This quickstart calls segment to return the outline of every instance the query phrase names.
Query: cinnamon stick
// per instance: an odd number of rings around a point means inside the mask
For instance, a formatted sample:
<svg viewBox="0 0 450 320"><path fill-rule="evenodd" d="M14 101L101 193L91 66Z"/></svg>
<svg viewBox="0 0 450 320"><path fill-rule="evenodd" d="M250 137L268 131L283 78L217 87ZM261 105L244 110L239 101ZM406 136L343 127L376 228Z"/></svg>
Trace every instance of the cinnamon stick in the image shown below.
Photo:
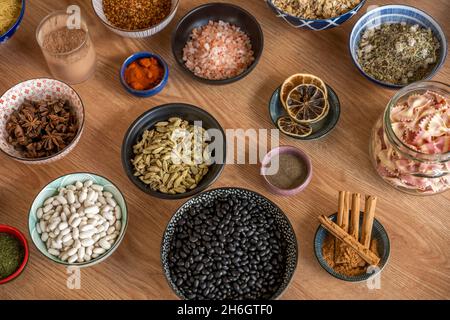
<svg viewBox="0 0 450 320"><path fill-rule="evenodd" d="M344 231L348 232L349 224L349 219L350 201L350 197L351 193L347 191L345 192L344 201L344 205L342 217L342 222L340 225L343 229Z"/></svg>
<svg viewBox="0 0 450 320"><path fill-rule="evenodd" d="M340 226L333 222L323 215L319 216L319 220L323 227L336 237L338 239L350 247L354 249L361 258L371 265L378 265L380 258L368 248L366 248L349 234L343 230Z"/></svg>
<svg viewBox="0 0 450 320"><path fill-rule="evenodd" d="M362 243L365 248L369 248L370 244L374 218L377 199L377 197L373 196L367 196L366 198L362 229L361 238L360 242Z"/></svg>
<svg viewBox="0 0 450 320"><path fill-rule="evenodd" d="M360 203L361 195L358 193L354 193L352 196L351 216L350 229L351 235L357 240L359 239L359 235L360 215Z"/></svg>
<svg viewBox="0 0 450 320"><path fill-rule="evenodd" d="M338 210L336 223L340 226L342 226L343 222L343 218L345 207L344 209L345 203L345 201L346 191L339 191L339 195Z"/></svg>

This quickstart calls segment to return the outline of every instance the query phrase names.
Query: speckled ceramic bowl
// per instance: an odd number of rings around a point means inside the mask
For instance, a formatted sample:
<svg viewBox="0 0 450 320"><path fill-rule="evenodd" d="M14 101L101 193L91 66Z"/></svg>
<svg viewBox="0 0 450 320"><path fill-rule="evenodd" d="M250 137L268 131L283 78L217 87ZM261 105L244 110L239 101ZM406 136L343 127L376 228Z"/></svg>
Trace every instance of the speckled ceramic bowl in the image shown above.
<svg viewBox="0 0 450 320"><path fill-rule="evenodd" d="M92 6L94 11L97 16L106 27L113 32L123 37L134 38L144 38L152 36L163 30L174 18L179 5L179 0L172 0L172 6L169 15L166 17L159 23L150 27L138 30L132 30L122 29L111 24L106 17L103 8L103 0L92 0Z"/></svg>
<svg viewBox="0 0 450 320"><path fill-rule="evenodd" d="M58 80L45 78L41 78L24 81L14 86L4 93L0 98L0 150L12 159L28 164L44 164L60 160L73 150L79 141L81 137L84 127L85 112L81 98L74 89L65 83ZM78 119L79 127L77 135L67 147L57 153L47 157L39 158L24 158L7 140L8 134L6 130L6 125L12 112L20 107L25 99L33 100L56 99L65 99L69 100L74 111Z"/></svg>
<svg viewBox="0 0 450 320"><path fill-rule="evenodd" d="M261 165L261 174L270 190L277 194L285 196L291 196L296 194L304 190L309 184L312 178L313 171L312 167L312 163L310 159L305 152L297 148L290 146L281 146L271 150L264 158ZM267 177L271 163L271 160L276 156L281 154L290 154L294 155L304 163L307 173L306 171L305 180L299 181L296 187L289 189L282 189L272 184Z"/></svg>
<svg viewBox="0 0 450 320"><path fill-rule="evenodd" d="M380 255L380 262L376 269L375 269L370 272L357 276L350 277L336 272L333 268L331 268L325 260L322 253L322 249L325 238L327 237L329 233L325 228L320 225L316 232L314 240L314 251L317 259L322 268L335 278L350 282L359 282L366 281L380 273L385 267L387 265L390 254L390 242L386 231L380 222L376 218L374 220L372 231L372 240L377 240L377 249ZM361 212L360 219L360 229L361 231L363 220L363 212ZM336 220L336 213L329 217L334 223Z"/></svg>
<svg viewBox="0 0 450 320"><path fill-rule="evenodd" d="M280 225L280 228L285 239L288 244L287 249L287 258L285 272L282 283L277 292L273 295L272 299L276 299L282 295L290 283L292 279L296 269L298 258L298 247L295 233L289 220L280 208L268 199L258 193L246 189L236 188L219 188L210 190L190 199L179 208L172 217L167 226L162 240L161 257L163 271L170 286L177 295L182 299L187 299L178 288L172 279L168 263L168 258L170 250L170 244L175 232L175 227L182 216L189 213L189 209L198 204L213 201L220 197L231 195L238 195L247 199L252 202L256 203L259 207L271 213L276 223Z"/></svg>
<svg viewBox="0 0 450 320"><path fill-rule="evenodd" d="M90 173L72 173L60 177L47 184L39 193L34 200L30 208L28 222L29 232L32 240L37 249L47 258L57 263L68 266L88 267L99 263L107 259L117 249L124 237L128 222L127 206L124 198L121 192L114 184L104 177ZM36 229L36 224L38 220L36 214L37 209L42 206L46 199L58 193L58 188L60 188L74 183L78 181L84 182L88 180L93 180L95 184L103 186L105 191L112 193L114 198L121 209L122 213L122 224L119 236L116 241L108 251L96 258L88 262L80 263L71 263L65 262L54 256L48 253L46 246Z"/></svg>

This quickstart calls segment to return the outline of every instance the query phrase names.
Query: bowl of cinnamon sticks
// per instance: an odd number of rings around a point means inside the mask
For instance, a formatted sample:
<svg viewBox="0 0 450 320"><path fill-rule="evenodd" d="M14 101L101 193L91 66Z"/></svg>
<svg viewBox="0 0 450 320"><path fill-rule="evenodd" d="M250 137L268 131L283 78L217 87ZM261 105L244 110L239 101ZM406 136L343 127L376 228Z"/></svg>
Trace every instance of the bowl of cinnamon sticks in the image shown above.
<svg viewBox="0 0 450 320"><path fill-rule="evenodd" d="M375 218L377 197L373 196L366 196L363 212L361 208L361 194L344 191L339 191L338 212L327 217L323 215L319 216L320 225L315 234L314 251L320 265L331 275L341 280L352 282L361 282L372 278L381 272L388 262L390 251L390 242L386 231L380 222Z"/></svg>

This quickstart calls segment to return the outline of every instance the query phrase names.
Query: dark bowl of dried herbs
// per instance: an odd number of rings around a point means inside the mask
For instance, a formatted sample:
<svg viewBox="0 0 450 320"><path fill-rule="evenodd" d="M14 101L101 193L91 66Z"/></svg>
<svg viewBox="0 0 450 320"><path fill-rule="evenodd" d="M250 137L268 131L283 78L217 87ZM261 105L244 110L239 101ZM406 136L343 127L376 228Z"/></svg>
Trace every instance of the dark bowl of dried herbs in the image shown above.
<svg viewBox="0 0 450 320"><path fill-rule="evenodd" d="M80 97L73 88L63 82L52 79L42 78L29 80L15 85L0 97L0 150L8 156L15 160L29 164L42 164L52 162L60 159L67 155L77 144L81 136L84 125L84 107Z"/></svg>
<svg viewBox="0 0 450 320"><path fill-rule="evenodd" d="M4 284L18 277L24 269L28 261L29 253L27 241L24 235L16 228L0 224L0 285Z"/></svg>
<svg viewBox="0 0 450 320"><path fill-rule="evenodd" d="M437 22L428 14L411 6L401 5L385 5L374 9L363 15L355 25L350 35L349 48L354 63L361 73L370 80L380 85L393 89L397 89L418 81L431 79L444 64L447 54L447 42L444 32Z"/></svg>

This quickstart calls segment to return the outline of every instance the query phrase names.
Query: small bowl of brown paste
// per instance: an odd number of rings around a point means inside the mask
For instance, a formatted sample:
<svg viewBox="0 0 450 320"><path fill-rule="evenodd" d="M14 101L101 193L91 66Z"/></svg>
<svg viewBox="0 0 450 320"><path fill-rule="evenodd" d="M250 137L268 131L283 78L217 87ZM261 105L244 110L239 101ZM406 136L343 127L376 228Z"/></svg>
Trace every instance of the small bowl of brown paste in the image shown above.
<svg viewBox="0 0 450 320"><path fill-rule="evenodd" d="M290 196L294 195L304 190L308 185L312 178L312 164L310 158L301 150L291 146L281 146L271 150L263 159L261 167L261 174L264 178L270 190L279 195Z"/></svg>

